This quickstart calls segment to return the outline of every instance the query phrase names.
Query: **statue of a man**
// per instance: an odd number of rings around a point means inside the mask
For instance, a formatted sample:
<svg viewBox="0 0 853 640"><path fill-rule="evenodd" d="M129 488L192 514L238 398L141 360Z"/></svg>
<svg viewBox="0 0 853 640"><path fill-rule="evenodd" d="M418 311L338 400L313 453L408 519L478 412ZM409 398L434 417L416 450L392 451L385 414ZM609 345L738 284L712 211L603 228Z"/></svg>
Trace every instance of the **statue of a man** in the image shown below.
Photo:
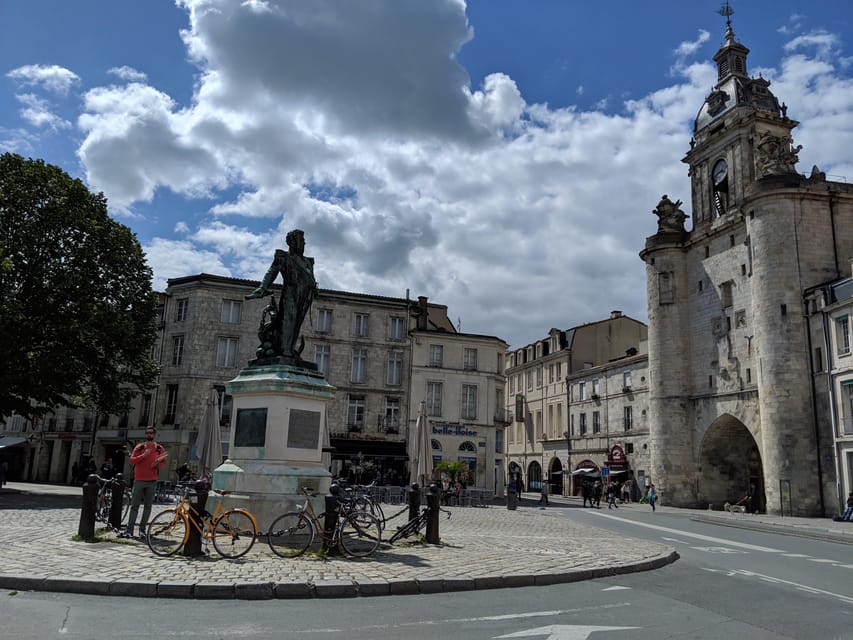
<svg viewBox="0 0 853 640"><path fill-rule="evenodd" d="M275 355L280 356L296 364L305 365L300 356L304 344L304 340L297 346L301 326L310 309L314 297L317 291L317 285L314 275L314 258L304 256L305 239L303 230L296 229L287 233L286 240L289 251L277 249L272 263L258 288L245 297L251 299L263 297L280 273L283 280L278 312L273 322L280 323L280 344L274 346Z"/></svg>

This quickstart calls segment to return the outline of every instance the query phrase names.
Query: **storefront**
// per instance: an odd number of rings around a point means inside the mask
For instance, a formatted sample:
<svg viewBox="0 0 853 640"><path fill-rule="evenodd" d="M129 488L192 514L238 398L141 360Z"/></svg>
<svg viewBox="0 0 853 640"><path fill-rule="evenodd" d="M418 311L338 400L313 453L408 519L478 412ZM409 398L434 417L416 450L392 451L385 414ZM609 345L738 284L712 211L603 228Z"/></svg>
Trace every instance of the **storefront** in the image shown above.
<svg viewBox="0 0 853 640"><path fill-rule="evenodd" d="M577 464L575 468L572 472L572 488L571 495L577 496L581 494L581 489L585 483L591 483L601 478L600 469L596 463L589 459L585 459Z"/></svg>
<svg viewBox="0 0 853 640"><path fill-rule="evenodd" d="M433 453L433 459L434 465L442 461L451 462L455 461L464 462L468 468L462 479L463 483L479 488L491 488L492 478L486 478L487 467L486 463L487 441L485 433L473 426L456 423L451 423L430 421L430 431Z"/></svg>
<svg viewBox="0 0 853 640"><path fill-rule="evenodd" d="M405 441L374 440L348 437L332 437L329 442L333 450L331 454L332 462L331 471L334 477L339 477L353 483L368 484L375 481L377 484L405 486L408 482L408 458Z"/></svg>

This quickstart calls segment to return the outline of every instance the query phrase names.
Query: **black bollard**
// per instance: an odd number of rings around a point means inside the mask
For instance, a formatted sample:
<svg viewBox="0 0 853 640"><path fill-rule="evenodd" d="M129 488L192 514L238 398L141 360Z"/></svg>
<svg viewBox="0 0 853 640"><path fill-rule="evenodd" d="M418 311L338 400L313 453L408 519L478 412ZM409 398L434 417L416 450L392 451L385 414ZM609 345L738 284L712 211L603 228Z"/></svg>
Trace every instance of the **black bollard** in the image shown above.
<svg viewBox="0 0 853 640"><path fill-rule="evenodd" d="M337 555L337 548L332 543L334 532L338 524L340 509L340 503L335 495L327 495L325 498L325 515L323 525L324 530L323 543L323 551L330 555ZM333 485L331 492L337 485ZM336 494L338 492L332 491Z"/></svg>
<svg viewBox="0 0 853 640"><path fill-rule="evenodd" d="M440 540L439 531L439 523L440 503L439 486L433 482L429 488L429 494L427 498L428 511L429 509L426 531L426 542L432 544L439 544Z"/></svg>
<svg viewBox="0 0 853 640"><path fill-rule="evenodd" d="M113 529L119 529L122 523L123 503L125 485L122 474L118 473L115 477L112 486L110 512L108 518L108 522Z"/></svg>
<svg viewBox="0 0 853 640"><path fill-rule="evenodd" d="M205 523L203 517L209 493L209 484L204 481L198 481L195 487L195 495L191 496L190 503L192 510L189 510L188 514L190 522L189 529L189 534L181 555L188 557L196 557L206 555L202 549L202 538L200 532L204 530ZM194 522L196 526L192 526Z"/></svg>
<svg viewBox="0 0 853 640"><path fill-rule="evenodd" d="M93 474L89 476L83 487L83 492L81 512L77 535L86 540L93 540L94 538L98 492L99 489L97 480L97 476Z"/></svg>
<svg viewBox="0 0 853 640"><path fill-rule="evenodd" d="M420 504L420 488L417 483L413 483L410 488L408 499L409 510L408 517L410 521L418 517Z"/></svg>

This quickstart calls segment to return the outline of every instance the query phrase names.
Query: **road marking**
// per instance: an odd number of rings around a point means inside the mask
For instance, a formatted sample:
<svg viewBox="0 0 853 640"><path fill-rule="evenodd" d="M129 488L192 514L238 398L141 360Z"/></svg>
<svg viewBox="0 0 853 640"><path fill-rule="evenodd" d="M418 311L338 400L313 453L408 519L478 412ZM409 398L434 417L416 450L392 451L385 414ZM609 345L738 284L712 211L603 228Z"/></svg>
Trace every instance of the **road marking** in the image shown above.
<svg viewBox="0 0 853 640"><path fill-rule="evenodd" d="M848 596L820 589L799 583L742 569L728 570L724 570L708 568L703 568L704 570L717 573L724 573L730 577L736 575L748 577L754 577L763 581L791 586L799 590L806 591L813 594L830 596L848 604L853 604L853 597Z"/></svg>
<svg viewBox="0 0 853 640"><path fill-rule="evenodd" d="M603 591L607 591L624 590L628 590L632 589L631 587L623 586L613 586L601 590Z"/></svg>
<svg viewBox="0 0 853 640"><path fill-rule="evenodd" d="M675 542L681 544L689 544L688 542L677 539L676 538L662 537L663 540L666 540L671 542Z"/></svg>
<svg viewBox="0 0 853 640"><path fill-rule="evenodd" d="M826 559L813 558L809 558L809 561L817 563L828 563L833 564L831 563L835 563L838 561Z"/></svg>
<svg viewBox="0 0 853 640"><path fill-rule="evenodd" d="M590 634L599 631L633 630L640 627L622 627L600 626L578 625L550 625L494 637L497 638L515 638L535 636L547 636L548 640L586 640Z"/></svg>
<svg viewBox="0 0 853 640"><path fill-rule="evenodd" d="M770 553L783 553L783 550L744 543L736 541L699 534L684 531L647 523L634 521L620 517L602 513L595 511L589 511L590 514L605 518L617 520L620 522L648 528L682 536L688 537L710 542L719 543L726 546L732 546L755 551Z"/></svg>
<svg viewBox="0 0 853 640"><path fill-rule="evenodd" d="M785 553L782 555L786 557L797 558L809 558L810 556L805 554L789 553Z"/></svg>
<svg viewBox="0 0 853 640"><path fill-rule="evenodd" d="M691 549L703 551L710 553L727 554L747 554L747 551L732 549L725 547L698 547L692 546Z"/></svg>

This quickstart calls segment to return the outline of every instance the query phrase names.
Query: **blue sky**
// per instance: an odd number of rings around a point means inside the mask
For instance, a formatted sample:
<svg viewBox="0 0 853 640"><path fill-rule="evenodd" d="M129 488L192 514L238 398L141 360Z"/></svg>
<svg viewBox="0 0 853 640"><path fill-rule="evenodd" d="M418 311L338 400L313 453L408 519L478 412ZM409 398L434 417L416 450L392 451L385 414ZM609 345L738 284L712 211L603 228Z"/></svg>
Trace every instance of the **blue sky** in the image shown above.
<svg viewBox="0 0 853 640"><path fill-rule="evenodd" d="M168 278L204 272L259 279L287 230L303 227L321 287L403 297L407 291L447 305L463 331L498 335L517 347L544 336L552 326L564 328L603 318L614 308L645 321L645 271L637 255L657 223L652 211L663 193L690 203L687 168L680 160L688 150L693 118L716 80L711 58L723 40L725 23L714 0L579 2L572 0L245 0L191 0L144 2L30 0L0 2L0 150L46 159L108 196L112 215L137 232L161 289ZM801 124L794 132L803 174L816 164L834 179L853 180L853 3L833 1L734 0L732 22L737 39L750 48L749 73L771 79L771 89Z"/></svg>

